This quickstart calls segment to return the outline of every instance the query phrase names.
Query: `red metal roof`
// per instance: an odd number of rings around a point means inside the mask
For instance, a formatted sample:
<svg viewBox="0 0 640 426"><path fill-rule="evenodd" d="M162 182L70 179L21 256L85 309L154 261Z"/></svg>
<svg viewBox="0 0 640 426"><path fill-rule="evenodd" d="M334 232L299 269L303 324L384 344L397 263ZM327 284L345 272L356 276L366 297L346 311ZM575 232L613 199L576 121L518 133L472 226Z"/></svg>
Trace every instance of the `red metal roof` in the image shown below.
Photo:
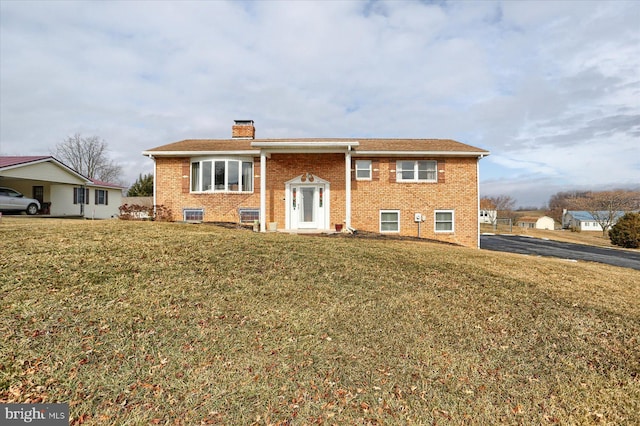
<svg viewBox="0 0 640 426"><path fill-rule="evenodd" d="M91 179L90 177L90 181L94 184L98 186L102 186L107 187L116 188L120 189L124 187L122 186L111 183L101 181L96 179Z"/></svg>
<svg viewBox="0 0 640 426"><path fill-rule="evenodd" d="M54 158L50 156L0 156L0 167L6 167L24 164L50 158Z"/></svg>

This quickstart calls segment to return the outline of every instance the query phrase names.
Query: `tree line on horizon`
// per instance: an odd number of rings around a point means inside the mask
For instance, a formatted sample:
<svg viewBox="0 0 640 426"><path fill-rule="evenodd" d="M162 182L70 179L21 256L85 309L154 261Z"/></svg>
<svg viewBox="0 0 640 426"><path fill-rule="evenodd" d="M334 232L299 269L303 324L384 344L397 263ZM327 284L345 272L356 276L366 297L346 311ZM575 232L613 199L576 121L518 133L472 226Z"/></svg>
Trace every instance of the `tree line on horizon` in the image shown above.
<svg viewBox="0 0 640 426"><path fill-rule="evenodd" d="M580 191L576 190L559 192L551 196L547 208L543 209L546 215L561 223L564 210L575 210L589 212L603 229L603 235L616 222L616 212L640 212L640 190L620 189L601 191ZM514 210L515 201L511 196L505 195L483 197L480 201L480 210L497 210L497 218L502 218L516 220L519 215L518 211Z"/></svg>

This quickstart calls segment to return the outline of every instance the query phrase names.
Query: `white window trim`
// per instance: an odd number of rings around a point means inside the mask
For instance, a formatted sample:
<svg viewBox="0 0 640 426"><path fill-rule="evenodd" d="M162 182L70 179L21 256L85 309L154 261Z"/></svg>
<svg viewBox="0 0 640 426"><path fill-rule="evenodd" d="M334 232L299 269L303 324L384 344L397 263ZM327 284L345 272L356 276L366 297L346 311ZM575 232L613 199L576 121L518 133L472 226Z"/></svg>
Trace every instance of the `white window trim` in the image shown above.
<svg viewBox="0 0 640 426"><path fill-rule="evenodd" d="M199 157L190 159L189 182L190 193L199 194L219 193L244 194L254 193L255 187L253 180L255 175L254 160L252 157ZM239 162L239 173L240 181L242 178L242 167L243 163L251 163L251 190L247 191L242 188L241 181L239 184L240 190L228 190L229 185L228 180L229 167L228 165L230 161L234 161ZM208 161L211 161L211 189L207 190L193 190L193 175L192 177L194 163L199 163L200 165L198 169L198 186L202 189L203 175L204 170L203 163ZM215 161L225 161L225 176L224 174L225 189L215 189Z"/></svg>
<svg viewBox="0 0 640 426"><path fill-rule="evenodd" d="M438 167L437 160L396 160L396 181L404 183L437 183L438 179ZM435 164L435 179L419 179L419 162L427 162ZM413 169L414 177L411 179L403 179L402 174L403 170L401 166L402 162L413 162Z"/></svg>
<svg viewBox="0 0 640 426"><path fill-rule="evenodd" d="M183 221L188 222L200 222L204 221L204 208L183 208ZM186 218L187 214L187 212L200 212L202 215L202 220L189 220Z"/></svg>
<svg viewBox="0 0 640 426"><path fill-rule="evenodd" d="M100 200L100 197L95 197L95 205L108 205L107 203L108 197L108 193L106 189L101 189L97 188L94 192L102 195L102 200Z"/></svg>
<svg viewBox="0 0 640 426"><path fill-rule="evenodd" d="M380 210L379 213L379 229L380 233L400 233L401 218L400 217L400 210L384 209L386 210ZM397 230L383 230L382 227L382 214L385 213L396 213L397 215L397 226L398 224Z"/></svg>
<svg viewBox="0 0 640 426"><path fill-rule="evenodd" d="M434 232L437 233L454 233L455 231L455 211L453 210L435 210L434 213ZM451 230L438 230L437 227L437 223L438 223L436 219L438 213L451 213Z"/></svg>
<svg viewBox="0 0 640 426"><path fill-rule="evenodd" d="M357 181L371 181L372 179L372 161L370 160L356 160L355 163L355 177ZM362 171L363 170L367 170L368 172L368 177L359 177L358 175L358 171ZM366 163L364 162L368 163L368 167L364 168L362 168L358 167L358 163Z"/></svg>

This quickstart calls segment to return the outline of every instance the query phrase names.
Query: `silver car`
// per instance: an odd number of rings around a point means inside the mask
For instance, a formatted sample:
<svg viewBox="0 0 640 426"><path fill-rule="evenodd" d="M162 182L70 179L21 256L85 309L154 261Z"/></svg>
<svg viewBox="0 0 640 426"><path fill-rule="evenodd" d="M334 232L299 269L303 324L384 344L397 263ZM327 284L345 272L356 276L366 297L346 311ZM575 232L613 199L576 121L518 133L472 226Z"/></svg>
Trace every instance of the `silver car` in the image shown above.
<svg viewBox="0 0 640 426"><path fill-rule="evenodd" d="M38 200L26 197L21 193L10 188L0 187L0 211L24 211L29 215L35 215L40 209L40 204Z"/></svg>

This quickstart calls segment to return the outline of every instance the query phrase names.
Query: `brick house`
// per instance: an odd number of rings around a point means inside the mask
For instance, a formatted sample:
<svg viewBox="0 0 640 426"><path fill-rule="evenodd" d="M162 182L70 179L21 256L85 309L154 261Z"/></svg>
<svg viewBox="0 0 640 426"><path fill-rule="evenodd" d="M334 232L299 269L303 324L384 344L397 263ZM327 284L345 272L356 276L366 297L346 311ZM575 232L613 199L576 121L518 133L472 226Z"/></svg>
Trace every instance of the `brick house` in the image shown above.
<svg viewBox="0 0 640 426"><path fill-rule="evenodd" d="M248 222L259 221L261 231L275 228L283 230L334 230L337 224L343 228L408 236L417 236L474 247L478 247L479 175L479 159L489 155L487 151L451 140L429 139L255 139L254 121L242 120L232 126L232 139L200 140L185 140L158 147L142 152L154 160L154 203L171 209L174 220Z"/></svg>

